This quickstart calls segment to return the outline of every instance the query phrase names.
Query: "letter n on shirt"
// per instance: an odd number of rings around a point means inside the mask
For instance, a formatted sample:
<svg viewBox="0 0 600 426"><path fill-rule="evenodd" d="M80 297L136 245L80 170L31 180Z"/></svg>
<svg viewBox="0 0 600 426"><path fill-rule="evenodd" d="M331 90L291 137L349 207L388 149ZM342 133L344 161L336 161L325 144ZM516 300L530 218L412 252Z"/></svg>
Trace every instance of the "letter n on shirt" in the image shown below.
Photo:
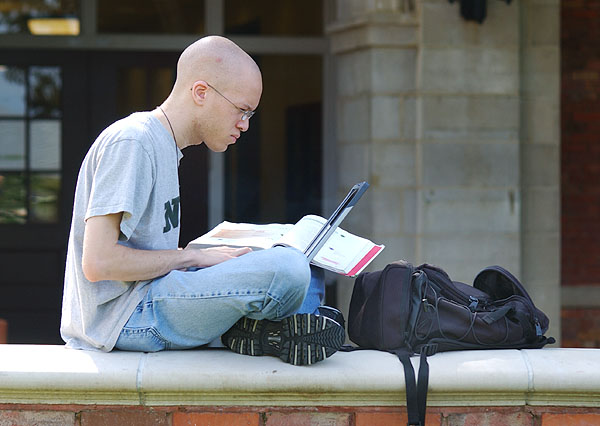
<svg viewBox="0 0 600 426"><path fill-rule="evenodd" d="M164 205L165 213L164 218L165 216L165 225L163 229L163 233L167 233L173 228L177 228L179 224L179 210L180 198L179 196L169 201L171 202L167 201Z"/></svg>

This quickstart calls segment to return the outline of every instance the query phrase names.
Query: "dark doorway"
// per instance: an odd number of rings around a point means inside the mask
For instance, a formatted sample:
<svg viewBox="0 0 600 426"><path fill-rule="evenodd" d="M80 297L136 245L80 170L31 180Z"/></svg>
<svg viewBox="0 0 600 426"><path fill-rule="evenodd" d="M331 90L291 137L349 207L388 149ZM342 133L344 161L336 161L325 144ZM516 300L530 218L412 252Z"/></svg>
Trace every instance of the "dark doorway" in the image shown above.
<svg viewBox="0 0 600 426"><path fill-rule="evenodd" d="M82 54L41 51L4 51L1 62L0 85L2 85L0 105L0 269L0 317L8 321L8 343L60 343L58 328L60 316L63 277L74 184L79 161L84 148L80 143L88 137L87 116L84 108L87 83L86 63Z"/></svg>

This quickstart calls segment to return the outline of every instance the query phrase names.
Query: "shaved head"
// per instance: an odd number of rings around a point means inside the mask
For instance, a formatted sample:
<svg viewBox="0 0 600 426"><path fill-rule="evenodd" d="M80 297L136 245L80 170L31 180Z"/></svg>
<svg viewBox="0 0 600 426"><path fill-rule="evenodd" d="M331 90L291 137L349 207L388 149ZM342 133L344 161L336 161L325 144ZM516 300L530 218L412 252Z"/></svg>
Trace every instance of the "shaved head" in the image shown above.
<svg viewBox="0 0 600 426"><path fill-rule="evenodd" d="M180 56L177 66L177 77L174 90L179 91L188 90L195 81L203 80L223 90L228 87L236 87L240 75L248 73L260 77L260 71L256 63L250 56L231 40L218 36L207 36L197 41L186 48Z"/></svg>
<svg viewBox="0 0 600 426"><path fill-rule="evenodd" d="M262 92L262 77L258 65L250 56L231 40L218 36L207 36L193 43L183 51L177 64L177 76L173 89L156 114L167 130L171 129L180 148L205 143L208 148L216 152L226 151L228 145L233 144L249 126L248 112L254 111L258 106ZM171 117L169 124L163 116Z"/></svg>

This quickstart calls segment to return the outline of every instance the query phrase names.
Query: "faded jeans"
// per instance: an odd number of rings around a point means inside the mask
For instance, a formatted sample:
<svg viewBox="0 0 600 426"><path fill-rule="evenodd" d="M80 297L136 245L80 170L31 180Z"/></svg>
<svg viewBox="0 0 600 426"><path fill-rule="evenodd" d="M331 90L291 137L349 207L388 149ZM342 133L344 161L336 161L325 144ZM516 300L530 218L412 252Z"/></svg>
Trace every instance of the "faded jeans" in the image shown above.
<svg viewBox="0 0 600 426"><path fill-rule="evenodd" d="M309 267L306 257L299 251L292 248L276 247L271 249L253 252L214 266L193 271L174 271L151 282L148 293L140 303L122 330L115 347L124 350L152 352L171 349L187 349L207 344L218 338L242 317L276 320L295 313L315 313L324 297L324 275L322 269Z"/></svg>

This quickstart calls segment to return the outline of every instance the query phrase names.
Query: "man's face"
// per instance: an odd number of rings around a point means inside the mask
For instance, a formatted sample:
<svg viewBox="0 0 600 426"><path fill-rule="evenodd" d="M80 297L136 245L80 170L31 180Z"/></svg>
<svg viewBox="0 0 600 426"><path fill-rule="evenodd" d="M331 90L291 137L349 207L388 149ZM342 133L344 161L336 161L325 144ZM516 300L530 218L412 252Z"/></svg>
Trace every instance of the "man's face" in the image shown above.
<svg viewBox="0 0 600 426"><path fill-rule="evenodd" d="M262 91L262 86L260 82L249 80L247 84L238 88L234 87L223 91L217 87L209 86L208 93L211 105L211 119L203 124L204 142L208 148L215 152L222 152L226 150L228 146L235 143L244 131L248 129L250 122L250 117L258 106Z"/></svg>

